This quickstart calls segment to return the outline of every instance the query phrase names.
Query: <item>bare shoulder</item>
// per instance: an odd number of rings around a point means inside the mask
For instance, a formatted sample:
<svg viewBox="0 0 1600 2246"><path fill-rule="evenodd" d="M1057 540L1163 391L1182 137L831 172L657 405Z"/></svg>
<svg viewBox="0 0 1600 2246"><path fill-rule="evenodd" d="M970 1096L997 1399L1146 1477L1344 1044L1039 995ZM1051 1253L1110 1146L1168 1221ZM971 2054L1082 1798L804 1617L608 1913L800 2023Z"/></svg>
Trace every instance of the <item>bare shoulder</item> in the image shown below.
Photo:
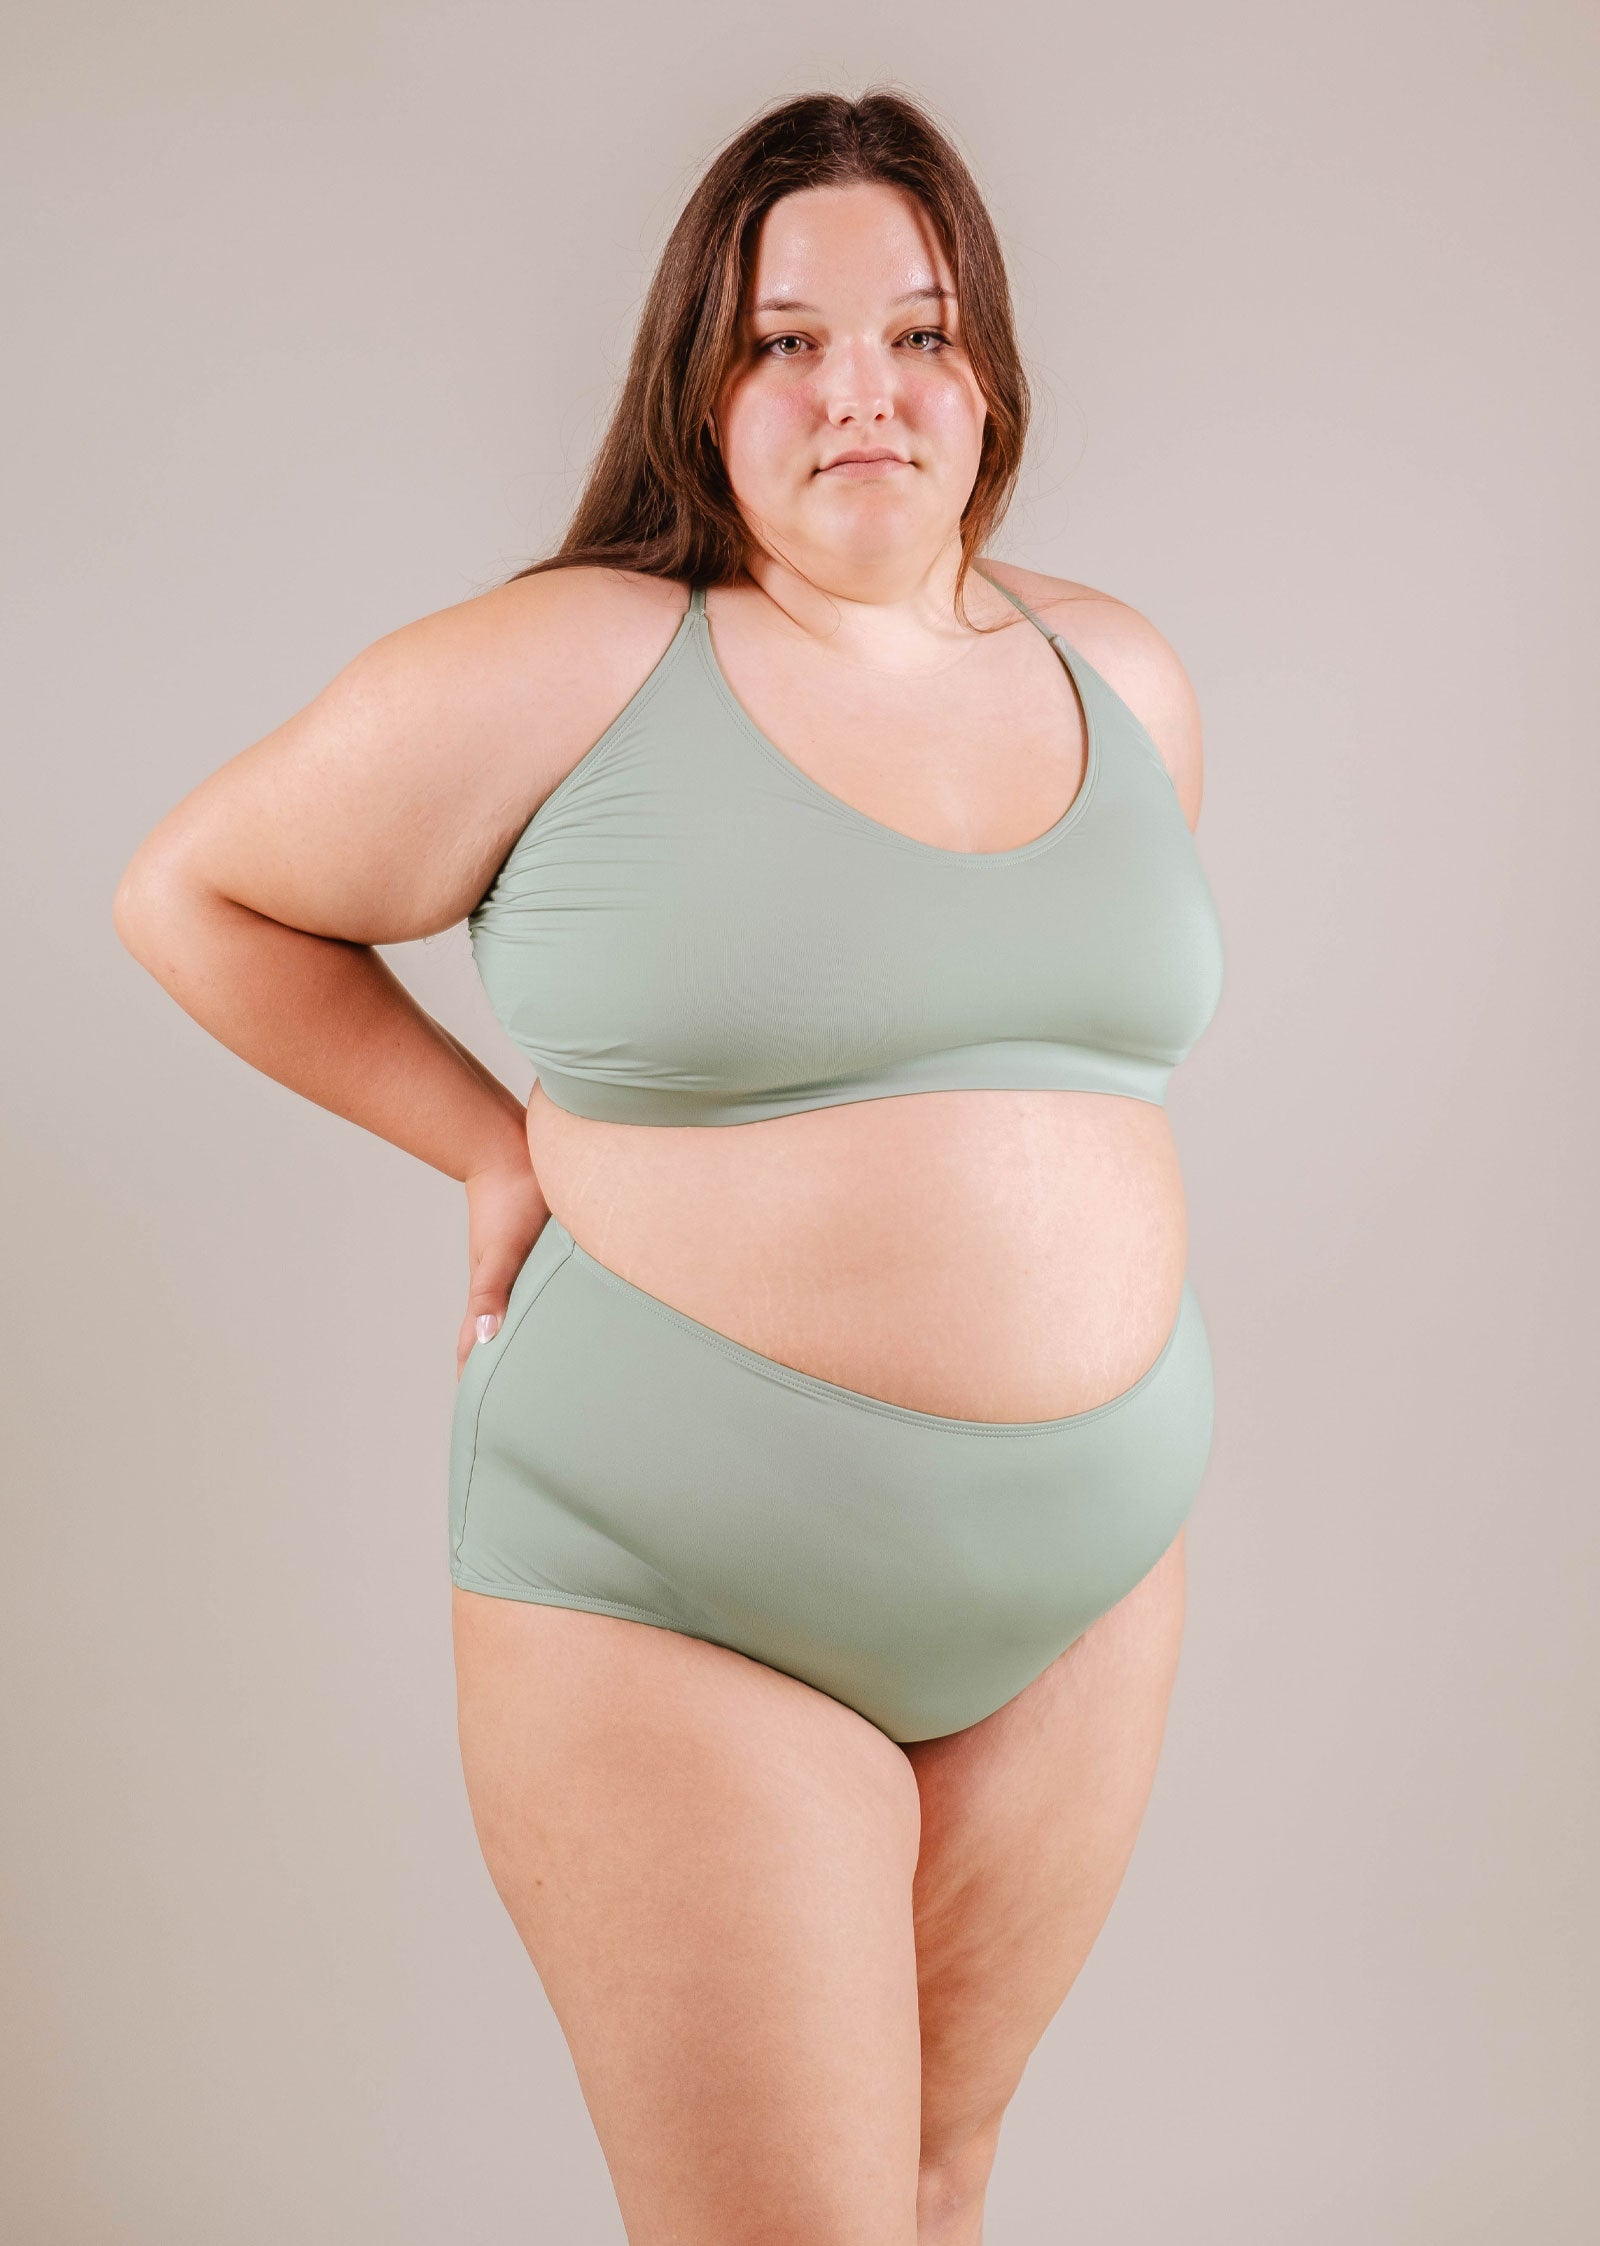
<svg viewBox="0 0 1600 2246"><path fill-rule="evenodd" d="M635 570L587 567L538 570L402 627L426 655L469 641L475 655L489 661L491 681L511 692L531 680L544 697L569 690L605 699L613 681L627 681L642 662L647 670L670 642L688 604L688 589L665 577L646 577Z"/></svg>
<svg viewBox="0 0 1600 2246"><path fill-rule="evenodd" d="M556 784L545 768L581 754L606 728L664 652L685 612L688 591L674 582L618 568L584 566L538 571L421 618L378 641L356 661L372 675L432 695L443 691L487 720L512 755L533 756L529 785Z"/></svg>
<svg viewBox="0 0 1600 2246"><path fill-rule="evenodd" d="M484 893L501 861L547 795L607 729L655 666L678 628L689 596L679 584L607 568L571 568L520 578L406 624L359 651L306 707L214 772L167 814L138 851L129 875L157 884L178 871L285 925L361 943L395 943L435 933L462 919Z"/></svg>
<svg viewBox="0 0 1600 2246"><path fill-rule="evenodd" d="M1203 787L1202 723L1195 691L1179 656L1155 626L1128 603L1089 585L985 558L982 571L1016 594L1085 658L1127 704L1152 738L1168 769L1191 831L1198 823Z"/></svg>

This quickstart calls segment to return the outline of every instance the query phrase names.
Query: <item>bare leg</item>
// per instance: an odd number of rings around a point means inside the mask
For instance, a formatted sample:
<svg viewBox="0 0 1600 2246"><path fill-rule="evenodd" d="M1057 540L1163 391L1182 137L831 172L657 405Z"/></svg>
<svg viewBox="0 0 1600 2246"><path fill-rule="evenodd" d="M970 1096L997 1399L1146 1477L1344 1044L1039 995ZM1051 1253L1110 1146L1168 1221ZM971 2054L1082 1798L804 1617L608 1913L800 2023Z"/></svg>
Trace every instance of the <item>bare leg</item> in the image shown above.
<svg viewBox="0 0 1600 2246"><path fill-rule="evenodd" d="M920 2050L912 1900L919 1827L918 1788L904 1751L854 1712L798 1681L725 1649L629 1620L455 1591L453 1601L463 1770L485 1861L563 2027L634 2246L916 2246L920 2116Z"/></svg>
<svg viewBox="0 0 1600 2246"><path fill-rule="evenodd" d="M922 1841L914 1892L923 2054L920 2246L981 2246L983 2203L1005 2107L1037 2042L1074 1983L1110 1911L1135 1843L1155 1776L1179 1656L1185 1605L1185 1542L1182 1534L1143 1581L1008 1706L964 1732L906 1748L922 1795Z"/></svg>

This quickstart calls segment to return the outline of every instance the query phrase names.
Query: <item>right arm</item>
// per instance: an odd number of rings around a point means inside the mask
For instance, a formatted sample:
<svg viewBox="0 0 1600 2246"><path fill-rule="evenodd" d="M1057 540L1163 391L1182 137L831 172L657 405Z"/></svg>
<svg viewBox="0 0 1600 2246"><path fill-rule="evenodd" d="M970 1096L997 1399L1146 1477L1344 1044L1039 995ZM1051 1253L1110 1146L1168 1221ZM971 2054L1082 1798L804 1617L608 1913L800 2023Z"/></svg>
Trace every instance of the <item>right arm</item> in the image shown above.
<svg viewBox="0 0 1600 2246"><path fill-rule="evenodd" d="M415 1001L373 947L440 933L470 912L533 810L614 714L612 664L628 665L631 631L595 634L598 621L617 618L617 574L586 569L522 579L397 630L358 655L306 708L203 781L153 828L127 865L114 899L115 929L126 948L208 1032L262 1072L463 1182L469 1195L470 1298L458 1339L458 1371L474 1341L478 1316L501 1317L511 1281L549 1214L530 1162L522 1102Z"/></svg>

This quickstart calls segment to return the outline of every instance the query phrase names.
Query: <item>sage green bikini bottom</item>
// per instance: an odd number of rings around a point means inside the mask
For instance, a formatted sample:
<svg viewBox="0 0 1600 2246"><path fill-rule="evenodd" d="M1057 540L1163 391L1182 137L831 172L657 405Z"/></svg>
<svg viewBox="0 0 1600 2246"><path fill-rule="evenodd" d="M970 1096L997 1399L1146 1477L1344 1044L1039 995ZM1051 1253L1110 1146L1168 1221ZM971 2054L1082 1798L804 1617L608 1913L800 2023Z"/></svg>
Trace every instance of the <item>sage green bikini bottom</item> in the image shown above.
<svg viewBox="0 0 1600 2246"><path fill-rule="evenodd" d="M978 1722L1013 1697L1147 1574L1179 1533L1202 1482L1213 1435L1213 1364L1203 1314L1186 1276L1175 1324L1153 1365L1122 1394L1074 1415L1029 1423L962 1420L897 1406L780 1364L662 1302L591 1257L552 1215L521 1269L497 1336L472 1350L457 1389L450 1448L450 1563L453 1582L477 1593L610 1614L713 1641L798 1678L853 1708L898 1743L941 1736Z"/></svg>

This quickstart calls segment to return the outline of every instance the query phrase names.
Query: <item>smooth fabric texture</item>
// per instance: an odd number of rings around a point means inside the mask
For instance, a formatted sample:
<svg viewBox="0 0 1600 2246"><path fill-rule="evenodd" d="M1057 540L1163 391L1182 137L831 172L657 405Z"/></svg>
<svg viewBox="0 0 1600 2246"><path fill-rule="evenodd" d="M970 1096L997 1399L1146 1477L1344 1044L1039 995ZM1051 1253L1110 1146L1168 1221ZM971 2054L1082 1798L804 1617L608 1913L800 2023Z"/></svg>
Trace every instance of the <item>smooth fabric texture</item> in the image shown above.
<svg viewBox="0 0 1600 2246"><path fill-rule="evenodd" d="M1082 1090L1163 1103L1169 1076L1212 1019L1222 992L1222 943L1215 907L1170 775L1147 731L1112 688L1017 598L1006 594L1055 647L1081 700L1088 739L1087 768L1075 800L1049 831L1009 851L964 853L929 845L872 820L813 781L753 725L720 672L698 586L671 644L622 712L537 809L468 919L475 964L498 1017L557 1106L592 1118L652 1125L727 1125L865 1099L964 1087Z"/></svg>
<svg viewBox="0 0 1600 2246"><path fill-rule="evenodd" d="M1203 1478L1213 1431L1212 1363L1204 1316L1186 1278L1174 1328L1150 1369L1117 1398L1068 1418L1020 1423L959 1420L899 1407L789 1368L688 1317L593 1259L552 1215L517 1277L499 1334L471 1352L458 1387L450 1461L450 1562L453 1581L469 1591L620 1616L728 1646L830 1694L901 1743L958 1731L1004 1705L1150 1570L1181 1528Z"/></svg>

